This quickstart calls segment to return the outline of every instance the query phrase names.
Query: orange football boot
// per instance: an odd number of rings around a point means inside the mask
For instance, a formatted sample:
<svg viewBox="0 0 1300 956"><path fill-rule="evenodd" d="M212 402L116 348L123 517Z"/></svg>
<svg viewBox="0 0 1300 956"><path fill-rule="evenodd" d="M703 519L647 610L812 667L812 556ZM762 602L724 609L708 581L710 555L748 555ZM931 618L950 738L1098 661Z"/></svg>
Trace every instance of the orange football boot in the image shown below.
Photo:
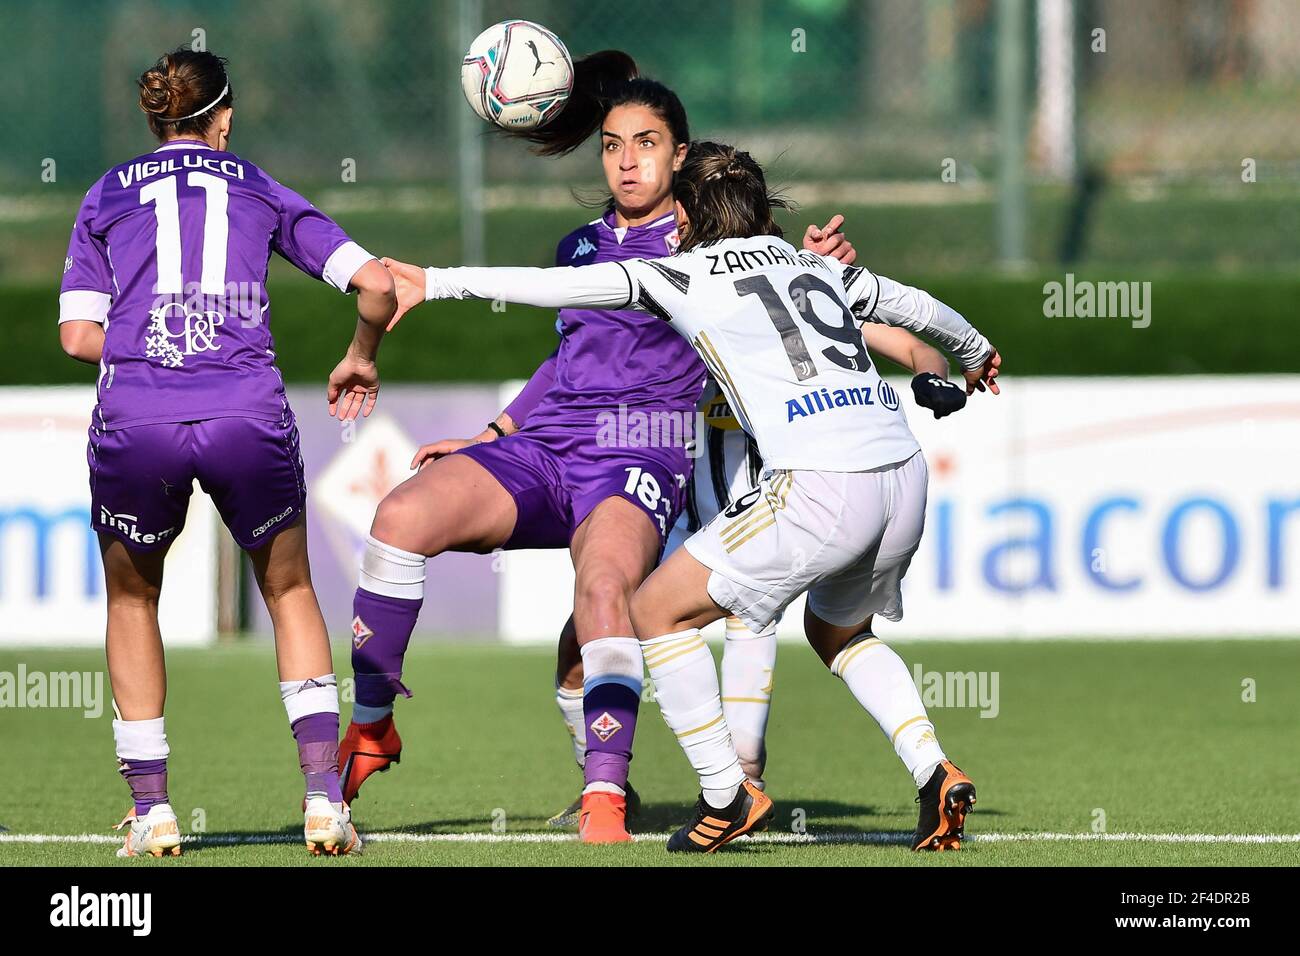
<svg viewBox="0 0 1300 956"><path fill-rule="evenodd" d="M583 793L578 825L580 841L590 844L600 844L630 842L631 837L626 827L627 801L624 796L605 792Z"/></svg>
<svg viewBox="0 0 1300 956"><path fill-rule="evenodd" d="M355 800L362 784L372 773L388 771L393 764L399 763L402 744L391 713L378 721L366 724L350 722L339 748L339 762L344 802L350 804Z"/></svg>
<svg viewBox="0 0 1300 956"><path fill-rule="evenodd" d="M919 792L920 815L912 846L913 851L930 850L934 851L959 850L964 832L964 821L967 814L972 811L976 802L976 789L972 781L950 761L944 760L934 771L924 787Z"/></svg>

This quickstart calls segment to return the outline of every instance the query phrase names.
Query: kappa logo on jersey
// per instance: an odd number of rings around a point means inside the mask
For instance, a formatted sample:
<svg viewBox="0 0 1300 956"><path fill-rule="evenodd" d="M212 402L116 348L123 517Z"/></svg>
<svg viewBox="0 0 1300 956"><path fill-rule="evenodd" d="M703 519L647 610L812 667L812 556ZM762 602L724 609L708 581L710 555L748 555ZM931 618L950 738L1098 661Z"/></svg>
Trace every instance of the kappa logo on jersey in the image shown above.
<svg viewBox="0 0 1300 956"><path fill-rule="evenodd" d="M146 333L146 357L159 359L164 367L178 368L183 366L185 356L190 356L203 352L220 350L217 331L224 323L224 315L217 311L190 312L183 303L174 301L161 304L150 311L150 324ZM180 322L180 327L173 332L172 325Z"/></svg>
<svg viewBox="0 0 1300 956"><path fill-rule="evenodd" d="M171 539L175 534L175 527L170 527L158 532L152 532L148 533L140 531L138 524L139 520L138 516L123 513L119 514L112 512L101 505L99 519L99 524L122 533L133 543L149 545L162 542Z"/></svg>
<svg viewBox="0 0 1300 956"><path fill-rule="evenodd" d="M360 650L364 645L374 634L358 615L354 617L352 624L353 640L354 649Z"/></svg>
<svg viewBox="0 0 1300 956"><path fill-rule="evenodd" d="M597 247L588 238L584 236L579 241L571 257L572 260L595 252Z"/></svg>
<svg viewBox="0 0 1300 956"><path fill-rule="evenodd" d="M64 274L68 273L73 267L74 261L72 256L66 256L64 266Z"/></svg>
<svg viewBox="0 0 1300 956"><path fill-rule="evenodd" d="M591 723L590 728L602 742L606 742L624 726L610 714L607 710Z"/></svg>

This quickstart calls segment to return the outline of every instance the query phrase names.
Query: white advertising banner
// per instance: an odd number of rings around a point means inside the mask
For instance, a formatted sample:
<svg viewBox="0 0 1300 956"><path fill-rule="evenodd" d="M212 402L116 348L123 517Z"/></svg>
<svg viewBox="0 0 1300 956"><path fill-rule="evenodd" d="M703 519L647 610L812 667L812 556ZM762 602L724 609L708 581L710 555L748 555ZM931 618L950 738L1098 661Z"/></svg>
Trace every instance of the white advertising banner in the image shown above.
<svg viewBox="0 0 1300 956"><path fill-rule="evenodd" d="M904 584L905 617L900 623L877 622L880 636L962 638L1300 636L1300 376L1206 376L1157 378L1006 379L1001 397L976 394L962 412L938 422L908 399L904 406L930 465L927 529ZM499 614L505 640L553 640L571 607L573 574L567 552L531 552L504 556ZM788 610L783 632L801 634L801 605ZM906 381L896 381L900 393L911 396Z"/></svg>
<svg viewBox="0 0 1300 956"><path fill-rule="evenodd" d="M90 526L87 445L87 431L96 397L92 387L0 388L0 508L0 648L21 645L69 646L103 644L105 624L104 578L97 540ZM203 644L216 635L217 516L209 498L195 486L184 531L169 552L159 612L162 633L168 645Z"/></svg>

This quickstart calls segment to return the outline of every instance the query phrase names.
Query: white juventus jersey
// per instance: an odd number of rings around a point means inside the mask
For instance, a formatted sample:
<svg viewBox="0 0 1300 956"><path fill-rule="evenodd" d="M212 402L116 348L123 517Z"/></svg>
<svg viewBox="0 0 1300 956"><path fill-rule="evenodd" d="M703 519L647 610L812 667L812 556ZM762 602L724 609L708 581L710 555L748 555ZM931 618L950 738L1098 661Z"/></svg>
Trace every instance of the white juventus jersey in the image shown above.
<svg viewBox="0 0 1300 956"><path fill-rule="evenodd" d="M691 342L722 389L742 426L753 436L767 468L855 472L904 461L920 449L906 422L898 393L884 381L868 356L859 323L878 320L932 335L958 357L964 368L978 367L991 347L964 319L923 292L900 285L860 267L846 267L833 258L797 250L779 237L761 236L710 243L667 258L548 269L470 268L426 269L426 298L490 298L547 307L635 308L661 317Z"/></svg>

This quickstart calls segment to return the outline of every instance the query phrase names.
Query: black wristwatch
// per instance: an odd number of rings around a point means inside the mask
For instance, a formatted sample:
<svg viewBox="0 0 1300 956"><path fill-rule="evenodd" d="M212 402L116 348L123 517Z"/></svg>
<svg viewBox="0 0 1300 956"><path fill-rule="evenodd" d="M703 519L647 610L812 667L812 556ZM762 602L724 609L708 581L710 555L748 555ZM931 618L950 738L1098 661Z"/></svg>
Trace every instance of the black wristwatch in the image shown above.
<svg viewBox="0 0 1300 956"><path fill-rule="evenodd" d="M490 421L486 427L495 432L498 438L502 438L506 437L506 434L500 425L498 425L496 421Z"/></svg>

